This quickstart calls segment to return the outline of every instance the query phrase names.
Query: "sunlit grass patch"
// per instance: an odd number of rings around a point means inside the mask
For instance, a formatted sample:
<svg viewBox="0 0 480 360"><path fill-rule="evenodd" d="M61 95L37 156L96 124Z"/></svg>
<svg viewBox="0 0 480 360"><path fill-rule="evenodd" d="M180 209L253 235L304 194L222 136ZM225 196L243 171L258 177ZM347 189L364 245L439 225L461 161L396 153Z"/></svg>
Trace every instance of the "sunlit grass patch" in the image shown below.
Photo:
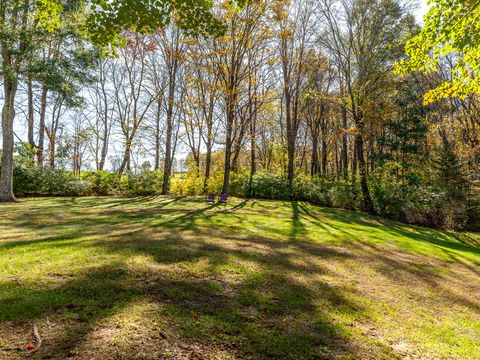
<svg viewBox="0 0 480 360"><path fill-rule="evenodd" d="M31 339L31 325L37 324L45 340L37 355L62 359L73 354L77 358L178 358L192 356L207 358L283 358L288 359L349 358L395 358L401 357L473 359L480 351L480 267L479 235L475 233L460 234L409 226L353 212L323 208L304 203L231 199L226 207L205 204L202 199L158 197L157 198L33 198L0 207L0 355L10 359L25 358L25 343Z"/></svg>

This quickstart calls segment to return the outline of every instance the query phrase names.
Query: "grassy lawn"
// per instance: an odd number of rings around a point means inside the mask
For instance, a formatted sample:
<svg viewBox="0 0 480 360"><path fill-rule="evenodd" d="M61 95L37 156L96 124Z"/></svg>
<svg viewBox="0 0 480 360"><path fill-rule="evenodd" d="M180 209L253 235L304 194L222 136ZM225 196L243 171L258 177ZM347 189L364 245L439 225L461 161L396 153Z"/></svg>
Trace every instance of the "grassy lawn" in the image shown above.
<svg viewBox="0 0 480 360"><path fill-rule="evenodd" d="M105 359L244 359L421 358L478 359L480 355L480 233L455 234L388 222L357 213L323 208L303 203L232 199L227 206L207 205L200 199L157 198L41 198L23 199L19 203L0 206L0 359L46 358ZM28 356L24 346L32 340L33 323L37 326L43 342L36 353Z"/></svg>

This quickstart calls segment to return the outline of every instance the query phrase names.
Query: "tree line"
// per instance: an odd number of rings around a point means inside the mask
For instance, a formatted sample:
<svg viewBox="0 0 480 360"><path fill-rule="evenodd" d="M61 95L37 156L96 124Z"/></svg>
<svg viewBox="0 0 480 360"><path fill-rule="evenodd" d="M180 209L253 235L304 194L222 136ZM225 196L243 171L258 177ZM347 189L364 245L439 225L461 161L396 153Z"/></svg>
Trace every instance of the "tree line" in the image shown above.
<svg viewBox="0 0 480 360"><path fill-rule="evenodd" d="M171 23L143 32L137 24L130 29L122 29L116 47L99 43L95 37L85 35L85 24L90 24L89 9L75 2L63 1L61 19L51 32L36 15L40 10L36 2L26 0L13 3L2 1L0 6L2 19L3 145L0 200L14 199L6 171L15 165L6 150L15 146L17 159L22 159L22 166L69 169L80 178L83 170L112 171L119 179L126 174L156 170L163 177L157 192L171 194L171 180L181 171L199 180L196 192L209 191L209 178L221 171L221 193L231 193L231 181L243 174L249 187L246 195L255 196L253 185L256 174L269 173L285 180L285 193L292 192L297 180L307 178L313 183L323 181L346 186L357 207L370 213L388 214L394 200L387 199L392 191L419 201L420 193L443 194L445 207L454 201L466 204L478 174L480 118L478 96L472 93L424 102L424 94L452 80L452 70L457 64L455 55L444 55L430 73L408 72L400 76L394 67L406 59L405 44L421 32L408 1L396 0L250 0L240 8L227 1L217 2L209 12L223 30L213 36L199 36L188 31L180 16L173 16ZM17 126L5 126L14 119ZM186 166L178 166L184 157Z"/></svg>

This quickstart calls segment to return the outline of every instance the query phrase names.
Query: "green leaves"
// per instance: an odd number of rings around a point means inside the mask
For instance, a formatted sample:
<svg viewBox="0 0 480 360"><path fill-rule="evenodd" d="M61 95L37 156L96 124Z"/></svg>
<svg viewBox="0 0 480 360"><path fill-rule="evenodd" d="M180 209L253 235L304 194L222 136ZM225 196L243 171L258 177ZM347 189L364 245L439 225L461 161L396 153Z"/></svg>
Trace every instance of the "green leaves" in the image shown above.
<svg viewBox="0 0 480 360"><path fill-rule="evenodd" d="M60 15L63 11L63 7L60 1L54 0L36 0L36 7L35 18L47 31L51 32L60 26Z"/></svg>
<svg viewBox="0 0 480 360"><path fill-rule="evenodd" d="M121 31L130 30L142 33L151 33L163 28L174 19L178 27L188 35L195 36L211 36L222 35L226 29L226 25L212 14L213 1L209 0L114 0L110 1L100 0L93 0L91 6L91 13L87 21L88 32L93 42L100 45L118 44L121 39ZM230 3L238 8L242 7L246 0L235 0Z"/></svg>
<svg viewBox="0 0 480 360"><path fill-rule="evenodd" d="M438 0L434 1L430 1L431 8L425 19L425 25L420 33L408 42L405 49L408 59L396 63L396 72L402 74L413 71L418 71L429 73L437 70L443 60L447 57L452 64L450 72L450 79L426 93L423 101L427 104L448 97L459 97L464 98L471 94L480 94L480 81L477 76L480 69L480 0Z"/></svg>
<svg viewBox="0 0 480 360"><path fill-rule="evenodd" d="M214 4L213 0L90 0L75 0L75 4L88 6L88 14L84 26L84 33L94 43L102 47L117 46L124 44L122 32L130 30L142 33L151 33L163 28L173 20L179 28L183 30L185 34L192 36L215 36L222 35L226 29L226 24L216 18L212 11ZM50 32L61 26L61 16L65 6L71 6L72 0L36 0L33 15L38 23ZM247 0L229 0L229 4L237 9L242 8Z"/></svg>

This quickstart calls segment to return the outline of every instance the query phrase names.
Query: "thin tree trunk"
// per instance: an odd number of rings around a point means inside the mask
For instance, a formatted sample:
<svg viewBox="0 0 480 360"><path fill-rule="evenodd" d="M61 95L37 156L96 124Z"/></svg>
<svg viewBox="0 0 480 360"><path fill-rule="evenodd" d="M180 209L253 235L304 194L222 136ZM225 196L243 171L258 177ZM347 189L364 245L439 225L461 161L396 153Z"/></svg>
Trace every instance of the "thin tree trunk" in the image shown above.
<svg viewBox="0 0 480 360"><path fill-rule="evenodd" d="M229 187L231 167L231 157L232 137L234 114L233 103L232 99L230 99L228 107L227 119L226 134L225 150L224 173L223 186L222 193L227 194L229 193Z"/></svg>
<svg viewBox="0 0 480 360"><path fill-rule="evenodd" d="M211 166L212 143L212 138L211 130L209 127L207 137L206 151L205 170L204 191L206 191L208 184L208 180L210 176Z"/></svg>
<svg viewBox="0 0 480 360"><path fill-rule="evenodd" d="M323 137L322 140L322 175L325 176L327 175L327 159L328 155L327 150L327 144Z"/></svg>
<svg viewBox="0 0 480 360"><path fill-rule="evenodd" d="M35 149L34 134L34 115L33 94L33 89L32 80L28 78L27 86L28 108L28 142L31 148L31 149ZM34 160L33 157L33 153L32 156L32 161Z"/></svg>
<svg viewBox="0 0 480 360"><path fill-rule="evenodd" d="M251 142L250 147L251 145L250 154L250 169L249 190L250 196L254 196L253 182L253 178L256 172L256 155L255 151L256 141L256 112L255 110L255 114L250 124L250 140Z"/></svg>
<svg viewBox="0 0 480 360"><path fill-rule="evenodd" d="M39 132L39 136L37 150L37 165L43 168L44 150L44 145L45 123L46 111L47 101L48 89L44 86L42 91L40 103L40 113Z"/></svg>
<svg viewBox="0 0 480 360"><path fill-rule="evenodd" d="M345 180L348 179L348 144L346 132L347 128L347 110L345 105L342 105L341 111L342 113L342 125L344 132L343 136L342 137L342 147L341 156L342 160L343 176Z"/></svg>
<svg viewBox="0 0 480 360"><path fill-rule="evenodd" d="M164 172L162 188L162 195L167 195L169 191L169 183L171 172L171 164L172 142L173 126L171 120L167 120L166 139L165 155L164 166Z"/></svg>
<svg viewBox="0 0 480 360"><path fill-rule="evenodd" d="M14 143L13 124L15 113L14 105L18 84L15 80L4 79L4 94L5 98L2 113L2 139L3 143L1 168L0 177L0 202L12 202L16 200L13 191L13 147Z"/></svg>
<svg viewBox="0 0 480 360"><path fill-rule="evenodd" d="M155 120L155 159L154 170L159 170L160 168L160 148L161 144L160 133L160 123L161 105L161 101L160 97L157 101L157 108Z"/></svg>
<svg viewBox="0 0 480 360"><path fill-rule="evenodd" d="M165 151L164 172L162 188L162 195L168 195L169 191L170 178L172 165L172 147L173 125L173 110L174 102L175 80L174 78L171 78L169 87L168 104L166 118L167 123ZM176 70L172 73L175 74Z"/></svg>
<svg viewBox="0 0 480 360"><path fill-rule="evenodd" d="M318 176L320 170L318 152L318 141L317 134L314 134L312 140L312 149L311 170L311 176Z"/></svg>

